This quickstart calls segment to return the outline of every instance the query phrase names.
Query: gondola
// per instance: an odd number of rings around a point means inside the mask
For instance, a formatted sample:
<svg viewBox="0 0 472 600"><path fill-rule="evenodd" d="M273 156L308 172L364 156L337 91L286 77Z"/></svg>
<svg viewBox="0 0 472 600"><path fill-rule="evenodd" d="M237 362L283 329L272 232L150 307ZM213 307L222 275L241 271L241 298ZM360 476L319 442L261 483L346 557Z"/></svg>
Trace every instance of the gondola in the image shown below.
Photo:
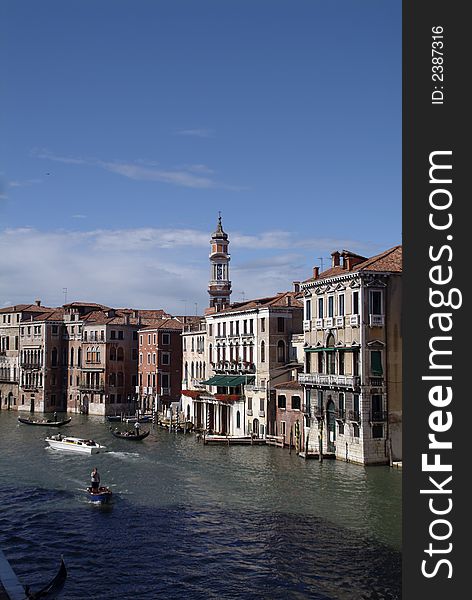
<svg viewBox="0 0 472 600"><path fill-rule="evenodd" d="M63 559L61 557L61 564L58 572L54 578L47 585L37 592L34 593L29 591L29 586L25 586L25 590L26 598L33 600L51 600L55 599L64 586L67 576L67 570Z"/></svg>
<svg viewBox="0 0 472 600"><path fill-rule="evenodd" d="M120 431L116 429L114 431L111 427L110 429L113 436L121 439L134 440L142 440L146 438L149 434L150 432L149 430L141 433L137 434L133 432L125 431Z"/></svg>
<svg viewBox="0 0 472 600"><path fill-rule="evenodd" d="M60 421L55 421L52 419L32 420L34 419L18 417L18 421L23 424L40 426L59 427L63 425L67 424L71 421L71 417L65 419Z"/></svg>

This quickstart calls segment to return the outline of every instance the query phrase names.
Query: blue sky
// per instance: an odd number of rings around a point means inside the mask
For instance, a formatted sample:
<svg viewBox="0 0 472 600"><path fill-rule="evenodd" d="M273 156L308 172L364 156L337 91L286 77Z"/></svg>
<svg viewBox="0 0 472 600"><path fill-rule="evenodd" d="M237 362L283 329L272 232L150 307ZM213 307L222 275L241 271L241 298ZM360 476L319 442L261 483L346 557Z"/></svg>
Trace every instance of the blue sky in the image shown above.
<svg viewBox="0 0 472 600"><path fill-rule="evenodd" d="M100 0L29 0L5 0L0 7L0 48L2 76L0 130L0 250L3 275L0 282L0 306L42 298L43 304L58 305L64 301L63 287L68 289L68 299L97 301L116 306L165 308L176 313L202 311L207 303L209 233L215 228L218 209L231 239L233 301L289 289L293 280L309 278L311 269L334 250L346 248L369 256L401 242L401 3L389 0Z"/></svg>

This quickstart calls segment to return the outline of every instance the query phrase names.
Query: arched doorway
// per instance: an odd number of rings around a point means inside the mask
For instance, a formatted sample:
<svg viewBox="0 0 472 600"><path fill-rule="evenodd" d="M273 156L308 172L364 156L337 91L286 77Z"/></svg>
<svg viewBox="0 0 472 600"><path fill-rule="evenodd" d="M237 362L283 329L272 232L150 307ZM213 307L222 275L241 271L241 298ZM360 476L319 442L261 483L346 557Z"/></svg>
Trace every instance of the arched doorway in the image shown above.
<svg viewBox="0 0 472 600"><path fill-rule="evenodd" d="M326 415L327 423L327 449L328 453L334 453L336 449L336 443L335 445L336 437L336 428L335 411L335 407L334 402L330 399L327 405Z"/></svg>
<svg viewBox="0 0 472 600"><path fill-rule="evenodd" d="M252 424L252 428L253 434L257 437L259 437L259 421L258 419L254 419Z"/></svg>

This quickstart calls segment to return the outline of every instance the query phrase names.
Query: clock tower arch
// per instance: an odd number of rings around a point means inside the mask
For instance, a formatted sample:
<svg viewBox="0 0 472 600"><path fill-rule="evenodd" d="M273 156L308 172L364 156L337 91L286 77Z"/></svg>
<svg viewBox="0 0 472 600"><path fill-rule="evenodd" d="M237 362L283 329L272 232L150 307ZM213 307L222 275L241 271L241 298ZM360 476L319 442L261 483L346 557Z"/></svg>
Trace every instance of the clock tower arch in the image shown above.
<svg viewBox="0 0 472 600"><path fill-rule="evenodd" d="M228 251L229 242L227 233L223 231L221 213L219 213L217 228L210 239L211 251L209 256L210 262L210 278L208 291L210 298L210 307L219 310L230 305L231 287L231 282L229 276L229 267L230 255Z"/></svg>

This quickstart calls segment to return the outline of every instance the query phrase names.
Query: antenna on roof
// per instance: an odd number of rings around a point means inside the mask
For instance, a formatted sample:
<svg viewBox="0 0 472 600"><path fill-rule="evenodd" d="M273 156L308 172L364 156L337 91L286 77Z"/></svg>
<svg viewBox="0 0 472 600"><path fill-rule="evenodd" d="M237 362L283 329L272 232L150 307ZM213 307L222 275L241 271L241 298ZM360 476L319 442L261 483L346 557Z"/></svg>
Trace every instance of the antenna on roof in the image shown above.
<svg viewBox="0 0 472 600"><path fill-rule="evenodd" d="M243 303L245 300L245 292L243 291L238 292L241 294L241 299Z"/></svg>
<svg viewBox="0 0 472 600"><path fill-rule="evenodd" d="M321 273L324 269L324 259L330 260L329 259L329 257L317 257L317 258L320 262L320 267Z"/></svg>
<svg viewBox="0 0 472 600"><path fill-rule="evenodd" d="M63 287L64 300L64 304L67 304L67 295L68 289L66 286L64 289Z"/></svg>

